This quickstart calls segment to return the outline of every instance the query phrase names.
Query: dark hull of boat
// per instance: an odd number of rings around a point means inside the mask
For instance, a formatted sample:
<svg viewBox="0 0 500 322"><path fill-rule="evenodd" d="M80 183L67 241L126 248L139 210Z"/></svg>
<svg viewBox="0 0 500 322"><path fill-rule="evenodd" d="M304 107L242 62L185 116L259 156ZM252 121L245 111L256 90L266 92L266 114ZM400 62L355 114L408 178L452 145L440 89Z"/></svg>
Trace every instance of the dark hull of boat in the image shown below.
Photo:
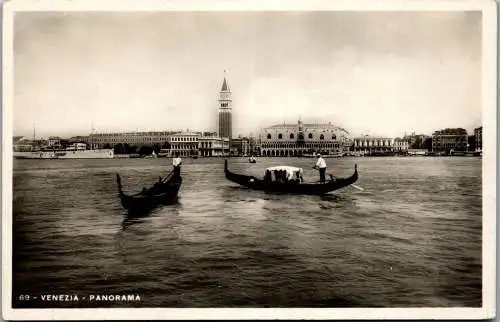
<svg viewBox="0 0 500 322"><path fill-rule="evenodd" d="M347 178L337 178L334 180L327 181L326 183L302 183L298 184L267 182L261 179L251 176L243 175L234 173L229 170L227 164L227 160L225 160L225 178L231 181L254 190L260 190L268 192L314 195L322 195L348 186L356 182L358 178L357 165L355 165L355 170L353 175Z"/></svg>
<svg viewBox="0 0 500 322"><path fill-rule="evenodd" d="M152 187L143 191L140 193L132 195L128 195L123 192L120 177L117 173L117 179L120 199L123 207L129 211L129 213L136 213L148 211L155 207L162 205L168 205L177 202L179 192L182 182L182 178L180 177L171 179L167 182L157 183Z"/></svg>
<svg viewBox="0 0 500 322"><path fill-rule="evenodd" d="M249 160L249 163L256 163L256 161L254 160Z"/></svg>

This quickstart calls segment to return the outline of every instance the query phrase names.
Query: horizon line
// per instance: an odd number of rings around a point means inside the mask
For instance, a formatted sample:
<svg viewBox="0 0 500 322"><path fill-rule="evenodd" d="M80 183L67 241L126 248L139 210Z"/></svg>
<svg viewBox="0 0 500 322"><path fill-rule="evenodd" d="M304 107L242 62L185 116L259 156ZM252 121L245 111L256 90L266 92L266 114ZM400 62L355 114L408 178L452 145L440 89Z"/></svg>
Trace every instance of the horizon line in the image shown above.
<svg viewBox="0 0 500 322"><path fill-rule="evenodd" d="M117 131L93 131L84 134L80 133L76 134L51 134L36 136L33 138L40 139L52 137L68 138L82 136L89 136L92 134L111 134L116 133L121 134L136 133L159 132L186 133L186 132L197 133L205 133L207 132L212 133L217 132L216 130L184 129L170 129L165 128L161 129L157 129L135 130L125 129ZM371 134L369 129L362 132L352 132L348 130L346 131L353 137L386 137L388 138L393 137L395 138L416 135L422 135L431 136L434 132L446 129L459 129L461 128L466 130L468 135L475 135L469 133L465 127L446 127L434 130L430 134L423 132L413 130L402 133L400 136L393 136L376 133L375 134ZM272 127L273 125L270 126L256 129L256 131L248 132L247 134L239 133L233 138L251 136L253 133L256 137L261 130ZM28 138L31 136L13 133L12 137L23 137ZM316 124L321 125L333 125L335 124L321 123L304 123L305 125L309 124L314 125ZM482 125L472 128L472 131L482 127ZM280 123L274 124L279 125ZM283 124L288 124L284 122Z"/></svg>

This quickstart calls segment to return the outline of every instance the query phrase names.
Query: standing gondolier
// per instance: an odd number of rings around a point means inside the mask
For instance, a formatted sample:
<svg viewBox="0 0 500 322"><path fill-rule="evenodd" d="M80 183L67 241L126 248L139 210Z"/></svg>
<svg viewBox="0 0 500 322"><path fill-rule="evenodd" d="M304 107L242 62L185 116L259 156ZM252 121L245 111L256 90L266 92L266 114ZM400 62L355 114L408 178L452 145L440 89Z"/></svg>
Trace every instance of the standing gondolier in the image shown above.
<svg viewBox="0 0 500 322"><path fill-rule="evenodd" d="M174 177L180 177L181 166L182 162L181 158L179 156L179 152L177 152L176 151L175 156L172 161L173 168L174 173Z"/></svg>
<svg viewBox="0 0 500 322"><path fill-rule="evenodd" d="M324 159L322 158L321 154L318 153L317 156L317 160L316 164L313 168L317 169L319 170L320 178L320 182L323 183L327 180L325 180L326 168L326 163Z"/></svg>

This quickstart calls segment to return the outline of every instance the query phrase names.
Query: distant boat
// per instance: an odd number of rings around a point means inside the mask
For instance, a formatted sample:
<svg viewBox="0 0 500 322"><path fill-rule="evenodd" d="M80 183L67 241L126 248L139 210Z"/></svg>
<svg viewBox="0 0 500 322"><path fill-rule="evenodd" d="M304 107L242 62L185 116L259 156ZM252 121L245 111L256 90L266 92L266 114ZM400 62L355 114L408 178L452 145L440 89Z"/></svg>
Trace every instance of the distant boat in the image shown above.
<svg viewBox="0 0 500 322"><path fill-rule="evenodd" d="M467 151L465 155L468 156L482 156L482 151L469 151L468 153Z"/></svg>
<svg viewBox="0 0 500 322"><path fill-rule="evenodd" d="M455 156L465 156L466 154L466 152L464 151L457 151L451 150L450 153L450 155Z"/></svg>
<svg viewBox="0 0 500 322"><path fill-rule="evenodd" d="M82 150L72 150L69 149L65 150L54 150L52 151L48 150L42 151L20 152L13 152L13 157L16 159L109 159L114 158L114 153L112 149L104 149Z"/></svg>
<svg viewBox="0 0 500 322"><path fill-rule="evenodd" d="M149 155L144 156L144 158L149 159L156 159L158 157L156 153L154 151Z"/></svg>
<svg viewBox="0 0 500 322"><path fill-rule="evenodd" d="M249 159L249 163L256 163L257 161L254 157L250 157Z"/></svg>
<svg viewBox="0 0 500 322"><path fill-rule="evenodd" d="M331 179L325 183L287 183L261 179L251 176L233 173L228 168L228 162L225 160L224 170L226 179L238 184L254 190L260 190L268 192L275 192L297 194L318 195L322 195L345 187L354 184L358 178L357 165L355 165L354 174L346 178L334 178L331 175Z"/></svg>

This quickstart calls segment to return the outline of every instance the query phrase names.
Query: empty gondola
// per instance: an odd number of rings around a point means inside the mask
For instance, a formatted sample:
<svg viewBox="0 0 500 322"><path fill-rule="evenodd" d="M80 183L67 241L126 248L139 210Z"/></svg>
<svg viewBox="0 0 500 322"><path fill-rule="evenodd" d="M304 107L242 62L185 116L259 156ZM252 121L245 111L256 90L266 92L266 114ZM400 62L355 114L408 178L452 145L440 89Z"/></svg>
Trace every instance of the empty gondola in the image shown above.
<svg viewBox="0 0 500 322"><path fill-rule="evenodd" d="M330 175L330 180L324 183L309 183L303 182L297 177L293 177L292 180L279 180L282 178L276 178L273 180L272 176L267 175L262 179L256 177L234 173L229 170L227 160L225 160L224 170L226 179L243 186L256 190L260 190L268 192L289 193L295 194L322 195L346 187L353 184L357 181L358 177L357 164L354 168L354 172L351 176L344 178L336 178ZM294 168L300 172L300 168ZM266 171L268 175L270 173Z"/></svg>
<svg viewBox="0 0 500 322"><path fill-rule="evenodd" d="M121 201L121 205L131 213L135 213L148 211L160 205L168 205L177 202L179 192L182 182L181 176L175 176L172 171L166 178L161 179L150 188L145 188L140 192L132 195L128 195L123 192L120 174L116 174L117 180L119 197Z"/></svg>

